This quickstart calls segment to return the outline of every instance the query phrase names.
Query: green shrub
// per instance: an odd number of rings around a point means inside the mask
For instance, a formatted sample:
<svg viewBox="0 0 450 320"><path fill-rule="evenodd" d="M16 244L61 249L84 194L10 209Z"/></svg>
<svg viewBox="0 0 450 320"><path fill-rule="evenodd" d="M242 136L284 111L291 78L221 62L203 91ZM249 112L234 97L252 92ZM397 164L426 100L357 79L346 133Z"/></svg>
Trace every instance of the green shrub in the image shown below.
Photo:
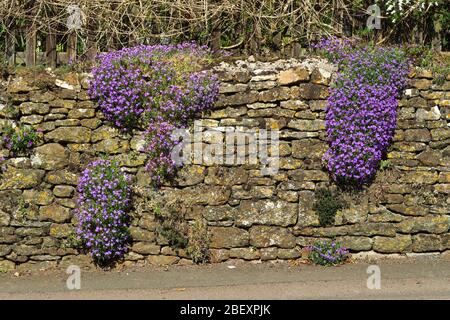
<svg viewBox="0 0 450 320"><path fill-rule="evenodd" d="M157 233L168 241L170 247L174 249L176 249L185 248L188 242L188 241L184 234L178 230L173 228L169 226L162 226L157 229Z"/></svg>
<svg viewBox="0 0 450 320"><path fill-rule="evenodd" d="M415 66L428 70L430 70L433 74L433 83L439 85L444 84L447 76L450 72L450 57L433 50L432 48L425 46L421 45L415 46L414 45L405 47L405 51L409 58L413 61Z"/></svg>
<svg viewBox="0 0 450 320"><path fill-rule="evenodd" d="M344 201L336 194L329 189L325 188L318 188L315 193L316 200L314 205L314 209L317 213L319 217L319 221L321 226L329 226L334 224L335 220L335 216L338 210L344 208Z"/></svg>

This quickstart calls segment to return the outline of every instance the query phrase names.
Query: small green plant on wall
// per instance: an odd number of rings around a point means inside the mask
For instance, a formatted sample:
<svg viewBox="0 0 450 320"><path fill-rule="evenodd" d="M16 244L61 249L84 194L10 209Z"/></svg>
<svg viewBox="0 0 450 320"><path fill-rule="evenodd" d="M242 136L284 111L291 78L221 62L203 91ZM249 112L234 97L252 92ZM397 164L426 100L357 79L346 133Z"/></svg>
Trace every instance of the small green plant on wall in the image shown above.
<svg viewBox="0 0 450 320"><path fill-rule="evenodd" d="M187 253L191 258L194 263L205 263L209 262L210 256L210 252L209 248L211 237L207 227L207 222L203 219L197 219L191 227L189 233L189 241L187 249Z"/></svg>
<svg viewBox="0 0 450 320"><path fill-rule="evenodd" d="M4 147L10 151L14 154L20 154L26 152L38 144L41 139L39 130L36 130L32 127L19 124L15 126L9 125L3 128L2 139Z"/></svg>
<svg viewBox="0 0 450 320"><path fill-rule="evenodd" d="M433 72L433 83L439 85L444 84L447 76L450 72L450 56L444 54L436 51L429 47L422 45L411 45L405 47L405 51L416 66L429 71Z"/></svg>
<svg viewBox="0 0 450 320"><path fill-rule="evenodd" d="M154 205L153 209L155 216L156 220L159 224L156 230L159 237L163 237L167 240L170 247L177 249L186 248L188 243L187 232L187 225L182 212L182 207L179 201L173 201L175 202L168 203L163 207L158 204Z"/></svg>
<svg viewBox="0 0 450 320"><path fill-rule="evenodd" d="M345 203L343 199L336 193L327 188L318 188L315 193L316 200L314 205L314 209L317 213L319 218L319 222L321 226L330 226L334 224L337 211L342 209L345 207Z"/></svg>
<svg viewBox="0 0 450 320"><path fill-rule="evenodd" d="M156 220L159 225L156 229L158 236L166 239L169 245L173 249L186 249L186 252L194 263L205 263L209 262L210 256L210 252L209 247L211 239L211 236L208 230L207 223L203 218L197 218L190 227L188 226L188 222L185 218L183 207L185 206L179 200L175 200L164 205L156 204L152 205Z"/></svg>
<svg viewBox="0 0 450 320"><path fill-rule="evenodd" d="M381 160L380 163L380 170L387 170L391 168L392 168L392 163L388 160Z"/></svg>

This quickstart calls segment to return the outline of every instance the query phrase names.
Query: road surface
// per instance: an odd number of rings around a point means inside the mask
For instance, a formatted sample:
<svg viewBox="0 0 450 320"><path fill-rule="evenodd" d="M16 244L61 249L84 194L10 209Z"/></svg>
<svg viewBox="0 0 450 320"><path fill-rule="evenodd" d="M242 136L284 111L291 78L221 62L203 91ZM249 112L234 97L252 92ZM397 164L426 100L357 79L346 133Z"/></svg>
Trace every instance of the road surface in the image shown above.
<svg viewBox="0 0 450 320"><path fill-rule="evenodd" d="M380 282L380 289L369 289L366 283L371 274L366 273L370 263L358 262L336 267L322 267L302 264L296 265L287 263L275 264L270 263L256 264L245 263L236 265L224 264L201 266L174 266L169 268L141 267L130 268L120 271L81 271L80 290L69 290L66 283L69 276L63 269L46 272L40 272L29 275L0 274L0 299L450 299L450 261L438 258L410 259L379 261L377 265L381 273ZM377 282L369 281L372 285Z"/></svg>

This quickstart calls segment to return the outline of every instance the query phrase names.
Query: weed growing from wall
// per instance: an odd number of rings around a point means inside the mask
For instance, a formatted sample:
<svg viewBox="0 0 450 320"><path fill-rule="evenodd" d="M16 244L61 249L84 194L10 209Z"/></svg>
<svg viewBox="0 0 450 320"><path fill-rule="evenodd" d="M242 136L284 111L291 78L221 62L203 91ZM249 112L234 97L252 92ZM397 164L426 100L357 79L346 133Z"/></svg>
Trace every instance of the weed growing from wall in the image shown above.
<svg viewBox="0 0 450 320"><path fill-rule="evenodd" d="M163 237L167 240L169 245L174 249L182 249L186 248L188 241L188 232L187 223L184 218L184 215L182 205L179 201L173 201L175 202L168 203L163 206L161 206L158 204L154 206L154 212L156 220L159 224L156 230L159 237Z"/></svg>
<svg viewBox="0 0 450 320"><path fill-rule="evenodd" d="M318 188L315 193L315 199L314 209L317 213L319 218L319 222L321 226L329 226L334 225L336 213L340 210L344 208L345 204L341 197L334 192L329 189L325 188Z"/></svg>
<svg viewBox="0 0 450 320"><path fill-rule="evenodd" d="M187 252L191 258L194 263L204 263L209 262L210 256L210 252L209 247L211 239L211 236L208 230L206 221L202 219L196 219L191 227L189 231L188 241Z"/></svg>

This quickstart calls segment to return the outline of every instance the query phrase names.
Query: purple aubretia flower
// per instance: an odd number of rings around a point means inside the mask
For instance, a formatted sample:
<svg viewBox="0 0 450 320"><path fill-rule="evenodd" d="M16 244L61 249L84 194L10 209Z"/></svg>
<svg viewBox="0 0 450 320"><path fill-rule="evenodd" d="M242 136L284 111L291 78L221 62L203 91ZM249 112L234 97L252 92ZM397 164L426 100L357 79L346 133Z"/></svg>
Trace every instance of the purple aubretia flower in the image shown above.
<svg viewBox="0 0 450 320"><path fill-rule="evenodd" d="M105 264L118 258L122 257L127 250L127 243L129 239L128 229L130 220L127 212L130 205L131 191L129 181L129 177L122 173L116 163L113 163L107 160L97 160L90 163L83 172L79 180L78 189L79 194L78 201L79 207L76 212L78 222L77 233L77 238L90 253L95 261L100 264Z"/></svg>
<svg viewBox="0 0 450 320"><path fill-rule="evenodd" d="M321 40L314 48L326 51L326 56L339 67L339 72L330 92L326 114L327 137L329 148L323 159L333 179L338 182L352 184L361 185L369 181L379 167L379 163L385 155L394 135L397 117L397 97L400 91L405 87L409 68L409 62L402 51L396 48L372 47L364 47L358 46L348 40L333 38Z"/></svg>
<svg viewBox="0 0 450 320"><path fill-rule="evenodd" d="M202 71L201 63L207 61L210 52L207 47L199 46L194 43L183 43L178 45L163 45L147 46L143 45L103 54L99 56L99 66L93 70L94 77L89 90L91 97L97 100L100 108L108 120L124 131L130 131L137 126L145 129L144 137L147 145L142 150L148 154L147 168L155 185L159 185L164 177L174 171L174 164L169 154L176 142L172 141L170 131L176 128L186 128L197 114L212 107L218 96L219 84L216 76L207 71Z"/></svg>
<svg viewBox="0 0 450 320"><path fill-rule="evenodd" d="M337 242L333 240L331 243L327 242L319 242L312 245L307 248L309 252L308 259L312 262L316 264L323 265L335 265L344 262L347 258L349 251L348 249L343 247Z"/></svg>

